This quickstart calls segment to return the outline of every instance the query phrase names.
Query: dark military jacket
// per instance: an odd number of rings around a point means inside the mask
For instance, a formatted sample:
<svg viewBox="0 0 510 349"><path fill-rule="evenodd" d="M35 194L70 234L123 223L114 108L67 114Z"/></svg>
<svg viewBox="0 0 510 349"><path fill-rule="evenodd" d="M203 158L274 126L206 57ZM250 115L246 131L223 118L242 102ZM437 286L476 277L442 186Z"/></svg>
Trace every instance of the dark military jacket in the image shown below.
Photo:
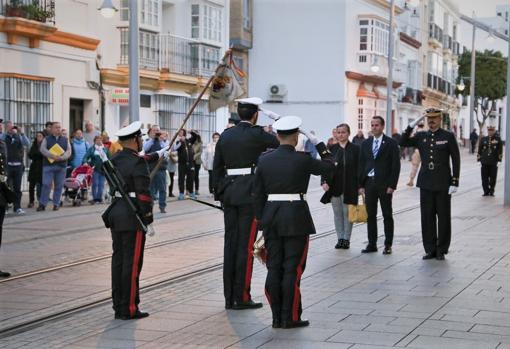
<svg viewBox="0 0 510 349"><path fill-rule="evenodd" d="M123 150L115 154L111 160L113 164L121 174L126 185L125 190L128 193L134 193L135 198L131 198L133 201L143 222L147 225L153 222L152 207L153 206L152 197L149 189L150 183L150 175L148 162L156 161L158 157L157 153L152 153L141 157L137 152L128 148L124 148ZM114 198L110 206L107 211L108 213L106 219L112 231L121 232L129 232L142 229L141 228L124 198Z"/></svg>
<svg viewBox="0 0 510 349"><path fill-rule="evenodd" d="M6 167L7 165L7 158L6 145L4 141L0 140L0 176L2 176L2 180L6 181L7 177ZM0 187L0 207L6 207L8 203L1 186ZM0 237L0 244L1 242L1 235Z"/></svg>
<svg viewBox="0 0 510 349"><path fill-rule="evenodd" d="M251 123L242 121L237 125L224 131L221 136L216 146L215 155L213 165L213 180L216 199L220 200L227 205L238 205L253 204L253 199L251 193L254 179L254 175L249 175L227 176L227 169L252 168L254 173L260 154L270 148L278 148L279 142L275 136L269 133L265 132L261 126L252 125Z"/></svg>
<svg viewBox="0 0 510 349"><path fill-rule="evenodd" d="M441 128L434 132L428 131L418 132L411 138L412 128L408 127L402 137L400 143L401 146L416 147L419 151L422 162L418 176L417 187L423 189L437 191L448 190L450 186L458 186L460 173L460 153L457 141L454 134Z"/></svg>
<svg viewBox="0 0 510 349"><path fill-rule="evenodd" d="M481 138L478 149L477 159L484 165L497 165L497 163L502 161L503 153L503 144L499 136L494 136L492 137L486 136Z"/></svg>
<svg viewBox="0 0 510 349"><path fill-rule="evenodd" d="M276 149L263 154L260 158L256 172L253 194L255 201L256 218L259 222L259 228L263 228L265 236L302 236L316 233L307 201L303 200L291 201L267 201L268 194L299 194L306 195L311 174L331 177L335 169L331 154L326 149L325 143L318 143L317 149L324 161L311 158L309 154L304 152L298 152L291 145L281 145Z"/></svg>

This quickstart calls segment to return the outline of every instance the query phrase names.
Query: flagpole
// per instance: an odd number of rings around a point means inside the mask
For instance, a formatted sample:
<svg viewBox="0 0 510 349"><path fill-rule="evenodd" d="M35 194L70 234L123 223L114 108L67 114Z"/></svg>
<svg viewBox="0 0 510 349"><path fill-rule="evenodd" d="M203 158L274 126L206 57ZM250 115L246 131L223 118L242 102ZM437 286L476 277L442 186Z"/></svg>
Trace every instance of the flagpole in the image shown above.
<svg viewBox="0 0 510 349"><path fill-rule="evenodd" d="M201 92L198 96L195 102L194 102L180 126L173 136L169 144L169 151L170 151L179 133L184 127L194 111L200 101L214 79L219 67L222 65L227 55L231 55L233 53L229 48L226 52L223 58L220 62L215 70L215 73L211 76ZM158 161L156 165L150 174L151 181L161 166L165 158L162 156Z"/></svg>

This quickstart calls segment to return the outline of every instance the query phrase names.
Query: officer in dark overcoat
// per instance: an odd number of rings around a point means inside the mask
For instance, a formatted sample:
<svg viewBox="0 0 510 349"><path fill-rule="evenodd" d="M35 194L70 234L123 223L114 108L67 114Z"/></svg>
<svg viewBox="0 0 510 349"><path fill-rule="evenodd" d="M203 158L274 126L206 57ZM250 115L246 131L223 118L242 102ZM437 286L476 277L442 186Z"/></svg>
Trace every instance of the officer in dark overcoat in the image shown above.
<svg viewBox="0 0 510 349"><path fill-rule="evenodd" d="M7 187L7 173L6 169L7 163L7 159L6 146L4 141L0 139L0 201L0 245L1 247L2 237L3 223L7 206L8 206L8 200L5 193L4 195L4 190L8 190ZM10 273L4 271L0 271L0 278L10 277ZM0 118L0 123L4 122Z"/></svg>
<svg viewBox="0 0 510 349"><path fill-rule="evenodd" d="M256 125L258 116L259 106L263 101L259 98L253 98L238 99L238 113L241 120L238 124L225 130L221 135L216 146L213 168L214 193L216 200L221 201L224 209L225 235L224 242L224 259L223 276L225 305L225 309L249 309L262 307L262 303L252 302L250 290L253 262L253 245L256 239L257 229L251 191L254 179L254 173L260 154L270 148L277 148L279 143L275 136L268 133L260 126Z"/></svg>
<svg viewBox="0 0 510 349"><path fill-rule="evenodd" d="M265 285L265 293L272 310L274 328L291 328L308 326L309 322L301 318L302 309L300 287L301 277L305 269L309 243L309 235L316 232L306 199L310 175L332 176L335 168L332 158L324 143L319 143L313 135L304 133L316 147L321 157L331 161L323 161L310 157L308 153L295 151L298 140L298 135L301 119L295 116L286 116L275 122L272 127L277 131L280 145L276 150L268 151L259 158L254 189L255 204L259 226L263 231L267 253L267 264L268 272Z"/></svg>
<svg viewBox="0 0 510 349"><path fill-rule="evenodd" d="M480 140L478 148L477 160L481 163L481 171L482 185L484 193L483 196L494 196L498 169L498 162L502 162L503 152L503 144L501 138L496 134L496 130L494 126L490 125L487 128L488 136L482 137Z"/></svg>
<svg viewBox="0 0 510 349"><path fill-rule="evenodd" d="M139 277L143 263L144 249L146 236L126 200L119 193L115 192L110 206L103 216L106 226L110 228L113 242L112 269L112 290L113 308L115 312L115 318L124 320L144 318L150 314L139 310ZM141 128L141 122L137 121L119 130L116 134L123 149L115 154L111 161L125 183L125 191L135 205L138 215L146 226L153 222L153 202L150 190L150 181L149 162L156 161L159 157L164 156L169 149L165 148L143 156L139 155L143 144Z"/></svg>
<svg viewBox="0 0 510 349"><path fill-rule="evenodd" d="M458 144L454 134L441 128L443 113L438 109L432 108L426 110L425 115L419 118L408 126L400 141L400 145L416 147L419 151L422 163L418 176L417 185L420 189L421 224L423 244L426 253L422 258L426 260L435 258L439 260L444 260L444 255L448 253L451 237L451 195L457 191L459 185L460 165L460 154ZM428 131L417 132L412 138L411 134L415 126L421 122L427 116Z"/></svg>

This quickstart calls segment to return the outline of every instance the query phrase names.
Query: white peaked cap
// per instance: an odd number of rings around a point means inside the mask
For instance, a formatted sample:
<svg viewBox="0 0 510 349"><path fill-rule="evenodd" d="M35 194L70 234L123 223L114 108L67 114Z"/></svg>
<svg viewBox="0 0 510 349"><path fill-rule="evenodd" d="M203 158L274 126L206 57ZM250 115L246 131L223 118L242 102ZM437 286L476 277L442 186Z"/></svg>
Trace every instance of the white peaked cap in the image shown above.
<svg viewBox="0 0 510 349"><path fill-rule="evenodd" d="M273 129L277 131L278 133L289 134L293 133L298 131L302 123L302 119L300 117L296 116L284 116L272 124Z"/></svg>
<svg viewBox="0 0 510 349"><path fill-rule="evenodd" d="M251 97L249 98L235 99L236 102L243 104L249 104L258 106L262 104L263 102L263 100L261 98L257 97Z"/></svg>
<svg viewBox="0 0 510 349"><path fill-rule="evenodd" d="M141 131L142 123L139 121L135 121L129 125L119 130L115 133L116 136L120 138L128 138L129 136L133 136L138 133L142 134L141 133Z"/></svg>

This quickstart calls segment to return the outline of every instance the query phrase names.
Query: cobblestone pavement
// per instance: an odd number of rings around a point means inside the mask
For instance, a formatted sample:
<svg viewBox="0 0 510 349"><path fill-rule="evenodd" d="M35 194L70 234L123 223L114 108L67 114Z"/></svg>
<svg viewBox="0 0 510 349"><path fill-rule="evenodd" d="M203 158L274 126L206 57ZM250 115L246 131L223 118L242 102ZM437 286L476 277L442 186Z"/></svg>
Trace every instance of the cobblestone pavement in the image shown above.
<svg viewBox="0 0 510 349"><path fill-rule="evenodd" d="M507 239L510 210L502 207L502 174L495 198L482 198L478 166L470 155L463 154L460 193L452 198L453 242L446 261L423 261L419 220L418 189L405 187L409 163L404 164L399 190L394 196L396 230L393 255L387 256L378 254L362 255L360 250L366 242L366 225L355 226L350 250L335 250L331 208L317 203L321 191L315 190L309 198L319 235L313 240L302 284L304 316L312 321L309 328L290 330L272 330L268 304L263 295L265 268L259 264L255 266L252 291L255 298L264 302L264 309L244 311L224 311L220 269L215 269L142 291L142 308L152 314L149 318L137 321L114 320L109 301L91 308L0 339L0 348L57 348L331 348L370 349L396 347L423 348L510 348L510 294L506 282L510 281L510 243ZM10 218L5 222L6 243L0 255L1 268L21 273L83 259L108 255L111 240L98 219L100 208L93 206ZM221 262L222 236L222 214L187 201L170 204L167 216L158 216L156 237L147 242L154 248L149 249L142 274L144 286ZM12 281L0 283L0 327L6 327L109 296L109 258ZM310 187L316 189L316 181Z"/></svg>

